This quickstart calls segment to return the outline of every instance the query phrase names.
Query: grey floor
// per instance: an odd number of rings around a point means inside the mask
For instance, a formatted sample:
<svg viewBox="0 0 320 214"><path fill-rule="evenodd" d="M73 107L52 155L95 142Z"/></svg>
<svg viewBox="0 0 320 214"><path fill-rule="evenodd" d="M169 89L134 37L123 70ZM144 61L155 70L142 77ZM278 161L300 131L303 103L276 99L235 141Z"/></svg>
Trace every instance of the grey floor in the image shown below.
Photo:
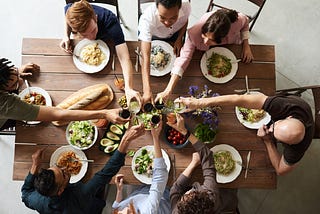
<svg viewBox="0 0 320 214"><path fill-rule="evenodd" d="M278 89L296 86L319 84L318 72L320 71L319 54L320 41L319 43L320 25L316 23L320 20L320 2L316 0L295 1L281 0L268 0L263 11L252 32L250 42L254 44L273 44L276 48L276 83ZM241 213L248 214L268 214L305 213L310 214L319 213L320 205L318 201L320 194L319 182L320 178L320 141L314 141L297 168L291 173L278 179L278 188L275 190L239 189L239 205ZM62 38L63 34L63 0L31 0L27 1L15 0L8 1L0 0L0 15L2 19L0 24L1 34L0 38L1 56L9 58L17 65L21 65L21 45L23 37ZM0 136L0 214L25 214L34 212L26 208L21 201L20 195L21 181L12 181L12 168L14 149L14 137L6 137ZM137 10L136 0L119 0L123 18L130 29L124 30L127 40L136 40L137 14L133 11ZM206 9L209 0L192 0L192 15L190 19L190 26L194 23ZM231 0L231 5L240 0ZM310 99L310 94L305 97ZM244 9L249 9L243 5Z"/></svg>

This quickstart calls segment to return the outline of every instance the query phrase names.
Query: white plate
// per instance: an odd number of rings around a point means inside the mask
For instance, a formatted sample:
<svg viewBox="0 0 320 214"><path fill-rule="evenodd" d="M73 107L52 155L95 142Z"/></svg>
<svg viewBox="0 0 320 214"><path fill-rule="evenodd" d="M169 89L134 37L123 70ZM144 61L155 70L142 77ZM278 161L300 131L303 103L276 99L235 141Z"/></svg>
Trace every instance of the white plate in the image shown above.
<svg viewBox="0 0 320 214"><path fill-rule="evenodd" d="M148 151L154 151L154 146L148 145L150 146L145 146L140 148L139 150L135 152L135 154L132 159L132 168L131 166L134 176L141 182L147 184L151 184L152 182L152 176L150 177L144 174L138 174L135 170L134 165L135 167L135 159L139 156L140 156L143 149L146 149ZM162 155L164 159L167 166L168 173L170 170L170 166L171 168L170 161L170 160L167 153L162 149Z"/></svg>
<svg viewBox="0 0 320 214"><path fill-rule="evenodd" d="M211 57L212 53L214 52L221 55L225 56L230 59L233 60L237 60L235 55L229 49L222 47L216 47L209 49L202 57L200 63L201 70L203 74L206 78L212 82L217 83L225 83L229 81L235 76L238 69L238 63L232 63L232 65L231 72L227 75L223 77L219 78L211 76L213 75L208 74L208 71L206 63L207 61L207 57Z"/></svg>
<svg viewBox="0 0 320 214"><path fill-rule="evenodd" d="M71 146L67 145L68 146L63 146L58 148L51 156L50 161L50 167L56 166L55 165L59 157L64 153L69 151L73 151L76 155L77 158L87 160L87 158L84 152L80 150L76 149ZM76 175L72 175L69 183L75 183L81 180L87 172L88 162L82 161L82 166L80 172Z"/></svg>
<svg viewBox="0 0 320 214"><path fill-rule="evenodd" d="M241 123L246 127L250 129L258 129L263 125L264 125L268 124L271 120L271 116L266 112L265 116L258 121L256 122L250 122L243 119L243 115L241 113L238 108L238 106L236 106L235 109L235 111L237 118L239 121ZM253 91L249 93L252 94L259 94L260 92Z"/></svg>
<svg viewBox="0 0 320 214"><path fill-rule="evenodd" d="M42 97L43 95L46 101L46 106L52 106L52 101L50 96L48 92L45 90L39 87L29 87L31 92L35 92L42 95ZM24 89L24 90L19 93L19 96L22 101L24 98L29 92L27 88ZM41 123L41 121L24 121L28 124L32 125Z"/></svg>
<svg viewBox="0 0 320 214"><path fill-rule="evenodd" d="M164 69L160 71L154 68L152 67L154 66L150 66L150 75L153 76L163 76L169 73L170 73L171 70L174 64L175 59L176 57L173 51L173 47L168 43L160 40L153 40L151 45L154 46L158 45L162 47L163 50L171 55L171 59L170 60Z"/></svg>
<svg viewBox="0 0 320 214"><path fill-rule="evenodd" d="M101 62L101 64L97 66L91 65L89 65L80 60L75 56L73 56L73 60L76 67L80 70L86 73L95 73L100 71L104 69L104 68L108 63L110 56L110 51L106 43L101 40L93 40L83 39L76 45L74 49L74 53L78 56L80 56L82 49L88 45L95 43L98 43L98 45L101 50L105 55L105 59Z"/></svg>
<svg viewBox="0 0 320 214"><path fill-rule="evenodd" d="M219 183L227 183L231 182L237 178L241 172L242 168L243 167L236 163L235 164L235 169L228 175L224 175L217 173L216 174L216 181ZM233 159L233 160L238 161L242 164L242 159L238 151L233 147L229 145L225 144L220 144L215 146L210 149L213 153L215 153L219 151L227 151L231 152Z"/></svg>

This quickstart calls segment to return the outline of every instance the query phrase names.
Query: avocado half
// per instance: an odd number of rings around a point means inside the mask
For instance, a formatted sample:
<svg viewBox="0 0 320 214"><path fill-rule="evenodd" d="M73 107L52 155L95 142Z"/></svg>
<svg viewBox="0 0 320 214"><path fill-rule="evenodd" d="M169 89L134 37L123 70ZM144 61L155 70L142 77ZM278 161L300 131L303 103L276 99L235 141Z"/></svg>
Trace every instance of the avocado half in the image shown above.
<svg viewBox="0 0 320 214"><path fill-rule="evenodd" d="M102 138L100 142L101 145L106 147L107 146L115 144L114 141L113 141L110 139L106 138Z"/></svg>
<svg viewBox="0 0 320 214"><path fill-rule="evenodd" d="M106 147L104 150L105 153L109 153L108 154L113 152L118 148L119 144L116 144L107 146Z"/></svg>
<svg viewBox="0 0 320 214"><path fill-rule="evenodd" d="M111 125L110 127L110 131L114 133L114 134L121 135L123 134L123 132L121 128L119 126L115 125Z"/></svg>
<svg viewBox="0 0 320 214"><path fill-rule="evenodd" d="M116 141L120 141L120 137L115 134L114 133L109 131L108 133L107 131L106 137L115 142Z"/></svg>

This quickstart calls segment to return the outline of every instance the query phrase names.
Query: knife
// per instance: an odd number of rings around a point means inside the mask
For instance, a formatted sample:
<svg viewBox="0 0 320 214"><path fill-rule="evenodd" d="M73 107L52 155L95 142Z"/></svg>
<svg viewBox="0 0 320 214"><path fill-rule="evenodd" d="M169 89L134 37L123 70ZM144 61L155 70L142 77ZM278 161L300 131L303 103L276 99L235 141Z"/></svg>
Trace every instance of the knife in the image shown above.
<svg viewBox="0 0 320 214"><path fill-rule="evenodd" d="M247 160L245 174L245 180L247 178L247 174L248 172L250 159L251 155L251 151L249 151L247 156Z"/></svg>
<svg viewBox="0 0 320 214"><path fill-rule="evenodd" d="M248 82L248 77L249 76L245 75L245 79L246 91L247 94L251 94L250 93Z"/></svg>
<svg viewBox="0 0 320 214"><path fill-rule="evenodd" d="M111 67L112 71L115 71L115 54L113 54L112 64Z"/></svg>

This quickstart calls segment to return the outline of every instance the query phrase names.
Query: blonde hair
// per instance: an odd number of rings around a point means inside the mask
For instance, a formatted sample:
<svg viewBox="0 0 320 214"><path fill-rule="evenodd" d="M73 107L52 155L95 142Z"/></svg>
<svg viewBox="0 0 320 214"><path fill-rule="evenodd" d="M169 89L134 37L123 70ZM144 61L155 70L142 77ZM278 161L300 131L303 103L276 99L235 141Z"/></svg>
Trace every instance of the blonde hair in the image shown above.
<svg viewBox="0 0 320 214"><path fill-rule="evenodd" d="M78 32L85 32L88 27L91 20L91 19L95 19L95 13L91 5L85 0L81 0L72 4L72 6L67 10L66 15L66 20L68 24L72 29L73 31Z"/></svg>

